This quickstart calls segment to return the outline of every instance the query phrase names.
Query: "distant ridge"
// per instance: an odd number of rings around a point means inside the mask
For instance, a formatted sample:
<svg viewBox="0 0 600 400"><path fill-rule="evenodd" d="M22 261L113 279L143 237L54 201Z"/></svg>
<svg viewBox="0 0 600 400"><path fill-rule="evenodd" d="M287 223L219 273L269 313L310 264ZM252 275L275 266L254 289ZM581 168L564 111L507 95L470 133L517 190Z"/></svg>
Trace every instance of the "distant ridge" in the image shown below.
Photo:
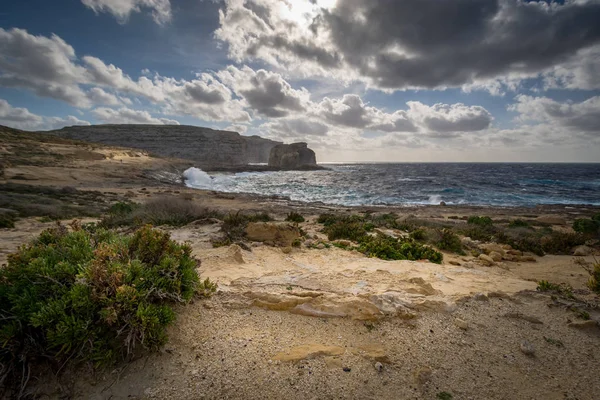
<svg viewBox="0 0 600 400"><path fill-rule="evenodd" d="M57 130L38 132L63 138L110 145L140 149L162 156L191 160L199 167L204 169L219 168L232 168L244 166L250 163L267 163L271 149L275 146L282 143L257 136L243 136L236 132L219 130L203 127L180 125L148 125L126 124L109 124L107 125L71 126Z"/></svg>

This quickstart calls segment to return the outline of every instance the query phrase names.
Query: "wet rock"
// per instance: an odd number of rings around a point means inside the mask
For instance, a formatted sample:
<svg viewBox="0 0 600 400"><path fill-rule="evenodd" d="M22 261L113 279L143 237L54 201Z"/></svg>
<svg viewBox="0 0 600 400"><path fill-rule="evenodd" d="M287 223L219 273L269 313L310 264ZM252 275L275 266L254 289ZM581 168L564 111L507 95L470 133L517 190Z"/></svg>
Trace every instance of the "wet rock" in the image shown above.
<svg viewBox="0 0 600 400"><path fill-rule="evenodd" d="M573 254L575 256L587 256L592 254L593 250L588 246L583 245L575 248Z"/></svg>
<svg viewBox="0 0 600 400"><path fill-rule="evenodd" d="M482 264L487 266L491 266L495 265L495 261L489 256L485 254L480 254L478 257L478 259Z"/></svg>
<svg viewBox="0 0 600 400"><path fill-rule="evenodd" d="M529 341L525 340L523 340L520 345L520 349L522 353L528 356L532 356L535 355L535 347Z"/></svg>
<svg viewBox="0 0 600 400"><path fill-rule="evenodd" d="M502 261L503 257L503 255L495 251L491 251L489 255L489 256L494 262L498 262Z"/></svg>
<svg viewBox="0 0 600 400"><path fill-rule="evenodd" d="M249 240L260 242L271 242L279 246L284 247L292 246L294 241L300 238L300 232L298 227L286 222L256 222L254 223L249 223L246 229L246 233Z"/></svg>
<svg viewBox="0 0 600 400"><path fill-rule="evenodd" d="M442 206L446 206L447 205L446 202L442 201L441 201L439 205Z"/></svg>

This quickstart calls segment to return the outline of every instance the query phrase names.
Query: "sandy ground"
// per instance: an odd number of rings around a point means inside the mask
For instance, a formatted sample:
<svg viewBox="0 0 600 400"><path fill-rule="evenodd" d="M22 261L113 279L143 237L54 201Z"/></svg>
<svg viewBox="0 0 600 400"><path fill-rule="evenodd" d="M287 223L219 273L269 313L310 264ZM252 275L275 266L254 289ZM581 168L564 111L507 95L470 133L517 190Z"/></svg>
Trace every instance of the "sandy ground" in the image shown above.
<svg viewBox="0 0 600 400"><path fill-rule="evenodd" d="M315 249L305 247L289 250L252 243L248 252L235 245L213 249L209 240L219 234L220 225L192 225L170 230L174 240L190 242L195 256L202 260L199 273L219 283L219 291L210 300L199 300L178 310L178 321L169 329L170 342L162 351L108 371L93 371L85 366L68 369L57 377L48 372L30 385L31 397L43 399L282 399L444 399L451 395L453 399L597 399L600 392L598 345L600 341L598 298L585 290L586 272L568 256L539 256L535 262L504 262L492 267L481 266L470 257L445 254L443 265L426 262L383 261L336 248ZM43 153L61 154L60 162L34 166L13 161L6 167L0 183L15 181L32 185L74 186L81 190L109 191L139 202L160 195L182 196L215 209L267 211L281 218L292 209L312 218L301 227L313 236L323 235L313 218L322 212L347 209L320 204L299 204L283 199L241 195L228 195L190 189L171 183L185 164L119 149L80 145L44 143ZM15 229L0 229L0 265L7 256L51 224L30 218L18 220ZM487 209L485 214L500 218L548 216L568 220L590 212L590 208L550 206L533 209ZM591 323L576 318L572 302L534 291L540 279L569 283L589 305L574 304L590 313ZM431 219L480 214L480 207L433 207L384 209ZM3 155L15 149L3 144Z"/></svg>

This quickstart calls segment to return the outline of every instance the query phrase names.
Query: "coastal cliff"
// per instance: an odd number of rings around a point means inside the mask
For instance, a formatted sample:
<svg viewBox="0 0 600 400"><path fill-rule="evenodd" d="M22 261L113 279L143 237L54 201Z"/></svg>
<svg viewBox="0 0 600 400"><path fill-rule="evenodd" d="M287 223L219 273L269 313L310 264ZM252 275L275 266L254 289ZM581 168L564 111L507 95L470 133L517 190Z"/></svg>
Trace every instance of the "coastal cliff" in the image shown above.
<svg viewBox="0 0 600 400"><path fill-rule="evenodd" d="M178 125L135 125L123 124L117 125L74 126L42 133L49 134L69 139L74 139L88 142L141 149L162 156L191 160L200 168L207 169L241 167L250 163L264 163L268 162L271 149L281 143L256 136L245 137L235 132L215 130L209 128Z"/></svg>

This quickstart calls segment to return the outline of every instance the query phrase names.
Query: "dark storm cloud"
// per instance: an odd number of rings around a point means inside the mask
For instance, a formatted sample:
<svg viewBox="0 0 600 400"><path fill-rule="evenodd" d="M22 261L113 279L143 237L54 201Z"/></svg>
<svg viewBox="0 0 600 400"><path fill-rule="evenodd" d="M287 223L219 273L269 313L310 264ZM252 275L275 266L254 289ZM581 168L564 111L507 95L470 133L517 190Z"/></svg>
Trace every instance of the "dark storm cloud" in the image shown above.
<svg viewBox="0 0 600 400"><path fill-rule="evenodd" d="M277 20L277 15L263 11L268 4L275 8L276 2L261 1L261 14L264 23L259 30L243 20L222 19L238 26L222 25L216 36L229 43L231 54L239 59L259 58L270 63L282 63L289 67L297 67L303 60L326 69L347 71L380 87L392 89L414 87L431 88L462 85L489 79L501 79L510 74L531 75L576 59L578 52L600 43L600 3L596 1L575 1L560 2L505 0L454 0L450 1L430 0L340 0L334 8L321 10L311 21L308 32L287 20ZM250 1L243 4L231 1L225 8L224 15L239 13L242 8L254 3ZM258 18L256 14L246 8L253 18Z"/></svg>
<svg viewBox="0 0 600 400"><path fill-rule="evenodd" d="M344 2L325 16L334 43L344 55L347 62L382 87L417 86L421 87L452 86L468 83L476 79L489 78L511 72L533 72L563 61L580 49L600 42L600 4L588 3L549 6L545 3L489 0L459 0L449 1L423 0L387 1L353 0Z"/></svg>

